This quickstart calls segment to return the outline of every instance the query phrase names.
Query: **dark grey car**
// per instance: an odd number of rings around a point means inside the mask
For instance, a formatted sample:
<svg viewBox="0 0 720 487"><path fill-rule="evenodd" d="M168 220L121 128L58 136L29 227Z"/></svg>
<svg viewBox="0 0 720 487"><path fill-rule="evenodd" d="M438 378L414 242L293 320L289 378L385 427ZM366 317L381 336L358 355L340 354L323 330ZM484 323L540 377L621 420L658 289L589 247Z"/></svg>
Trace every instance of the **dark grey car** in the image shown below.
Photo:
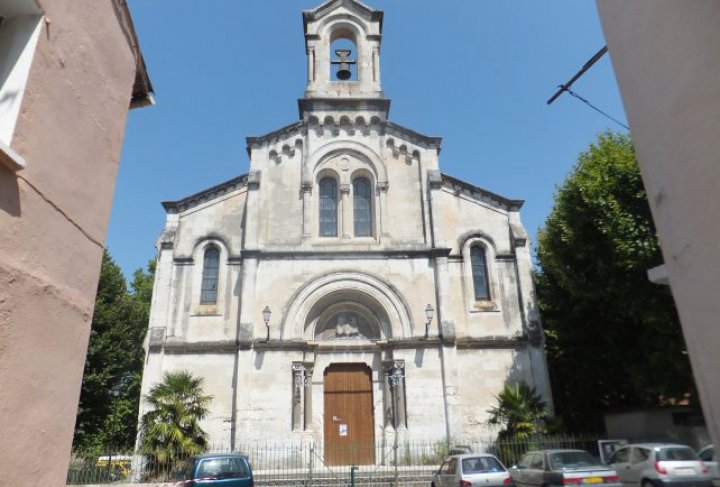
<svg viewBox="0 0 720 487"><path fill-rule="evenodd" d="M524 455L517 464L509 470L511 476L515 484L519 487L546 487L600 485L604 487L621 487L616 471L601 464L587 452L583 450L543 450L529 452Z"/></svg>

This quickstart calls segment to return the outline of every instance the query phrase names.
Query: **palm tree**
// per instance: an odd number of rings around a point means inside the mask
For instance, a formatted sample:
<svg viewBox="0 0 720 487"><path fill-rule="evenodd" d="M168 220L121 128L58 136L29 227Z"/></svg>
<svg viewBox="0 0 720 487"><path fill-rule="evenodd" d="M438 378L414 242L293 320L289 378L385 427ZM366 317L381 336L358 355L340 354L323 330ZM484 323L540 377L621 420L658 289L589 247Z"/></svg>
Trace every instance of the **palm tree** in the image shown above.
<svg viewBox="0 0 720 487"><path fill-rule="evenodd" d="M189 456L201 453L207 448L207 435L198 424L208 413L212 397L203 393L202 378L195 377L188 371L165 372L162 382L155 385L144 398L151 408L141 419L141 451L148 456L150 462L155 468L166 469L162 467L172 468L173 464L179 460L183 460Z"/></svg>
<svg viewBox="0 0 720 487"><path fill-rule="evenodd" d="M539 394L522 380L514 385L505 384L503 391L496 397L498 405L486 410L491 415L486 424L503 427L498 436L499 440L512 439L526 439L542 431L544 422L547 418L547 410L546 405Z"/></svg>

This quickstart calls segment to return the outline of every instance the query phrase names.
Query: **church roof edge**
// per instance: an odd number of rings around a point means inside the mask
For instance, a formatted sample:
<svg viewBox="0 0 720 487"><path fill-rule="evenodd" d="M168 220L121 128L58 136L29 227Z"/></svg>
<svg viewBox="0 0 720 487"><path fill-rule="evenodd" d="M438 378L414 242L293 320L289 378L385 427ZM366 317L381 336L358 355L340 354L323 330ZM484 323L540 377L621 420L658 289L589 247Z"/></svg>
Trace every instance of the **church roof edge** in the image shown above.
<svg viewBox="0 0 720 487"><path fill-rule="evenodd" d="M231 179L189 196L175 201L167 201L161 203L168 214L174 214L196 206L207 201L211 200L240 188L247 186L248 174L244 174Z"/></svg>
<svg viewBox="0 0 720 487"><path fill-rule="evenodd" d="M481 200L510 211L519 211L526 201L522 200L510 199L458 179L442 172L442 180L443 184L454 189L464 190L467 194Z"/></svg>

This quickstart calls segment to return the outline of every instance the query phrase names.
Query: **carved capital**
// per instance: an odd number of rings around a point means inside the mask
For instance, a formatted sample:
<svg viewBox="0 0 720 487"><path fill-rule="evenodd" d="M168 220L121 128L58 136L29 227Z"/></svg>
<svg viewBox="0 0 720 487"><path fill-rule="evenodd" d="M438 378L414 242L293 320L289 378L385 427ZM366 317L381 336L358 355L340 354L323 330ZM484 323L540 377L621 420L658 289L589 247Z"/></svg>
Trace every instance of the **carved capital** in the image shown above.
<svg viewBox="0 0 720 487"><path fill-rule="evenodd" d="M532 346L537 347L541 345L543 338L544 334L541 326L539 320L535 319L529 319L527 326L527 333L529 342Z"/></svg>
<svg viewBox="0 0 720 487"><path fill-rule="evenodd" d="M152 348L161 347L165 343L166 333L166 327L152 327L149 331L149 346Z"/></svg>
<svg viewBox="0 0 720 487"><path fill-rule="evenodd" d="M176 228L169 228L164 230L159 239L160 247L162 249L172 249L174 246L174 242L176 234Z"/></svg>
<svg viewBox="0 0 720 487"><path fill-rule="evenodd" d="M249 190L257 190L260 186L261 174L260 170L255 169L250 171L249 170L247 182Z"/></svg>
<svg viewBox="0 0 720 487"><path fill-rule="evenodd" d="M389 184L387 181L377 182L377 187L378 191L383 192L387 192L388 190Z"/></svg>
<svg viewBox="0 0 720 487"><path fill-rule="evenodd" d="M349 194L350 192L350 184L346 183L342 183L341 185L340 183L340 192L344 194Z"/></svg>
<svg viewBox="0 0 720 487"><path fill-rule="evenodd" d="M398 387L403 383L405 376L405 365L404 360L391 360L383 363L385 369L385 373L389 386L394 389Z"/></svg>
<svg viewBox="0 0 720 487"><path fill-rule="evenodd" d="M305 193L311 193L312 191L313 185L312 181L303 181L301 184L301 191Z"/></svg>
<svg viewBox="0 0 720 487"><path fill-rule="evenodd" d="M442 183L442 173L438 170L428 170L427 174L428 176L428 184L431 190L441 189Z"/></svg>

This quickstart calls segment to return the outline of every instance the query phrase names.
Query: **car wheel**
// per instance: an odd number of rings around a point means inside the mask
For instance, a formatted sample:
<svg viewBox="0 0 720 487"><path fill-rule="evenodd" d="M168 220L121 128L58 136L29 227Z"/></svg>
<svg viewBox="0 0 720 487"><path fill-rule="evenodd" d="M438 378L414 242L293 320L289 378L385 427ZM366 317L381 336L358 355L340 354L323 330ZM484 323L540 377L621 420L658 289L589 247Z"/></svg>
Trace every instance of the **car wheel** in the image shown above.
<svg viewBox="0 0 720 487"><path fill-rule="evenodd" d="M643 480L642 483L642 487L654 487L654 485L651 481L647 480Z"/></svg>

